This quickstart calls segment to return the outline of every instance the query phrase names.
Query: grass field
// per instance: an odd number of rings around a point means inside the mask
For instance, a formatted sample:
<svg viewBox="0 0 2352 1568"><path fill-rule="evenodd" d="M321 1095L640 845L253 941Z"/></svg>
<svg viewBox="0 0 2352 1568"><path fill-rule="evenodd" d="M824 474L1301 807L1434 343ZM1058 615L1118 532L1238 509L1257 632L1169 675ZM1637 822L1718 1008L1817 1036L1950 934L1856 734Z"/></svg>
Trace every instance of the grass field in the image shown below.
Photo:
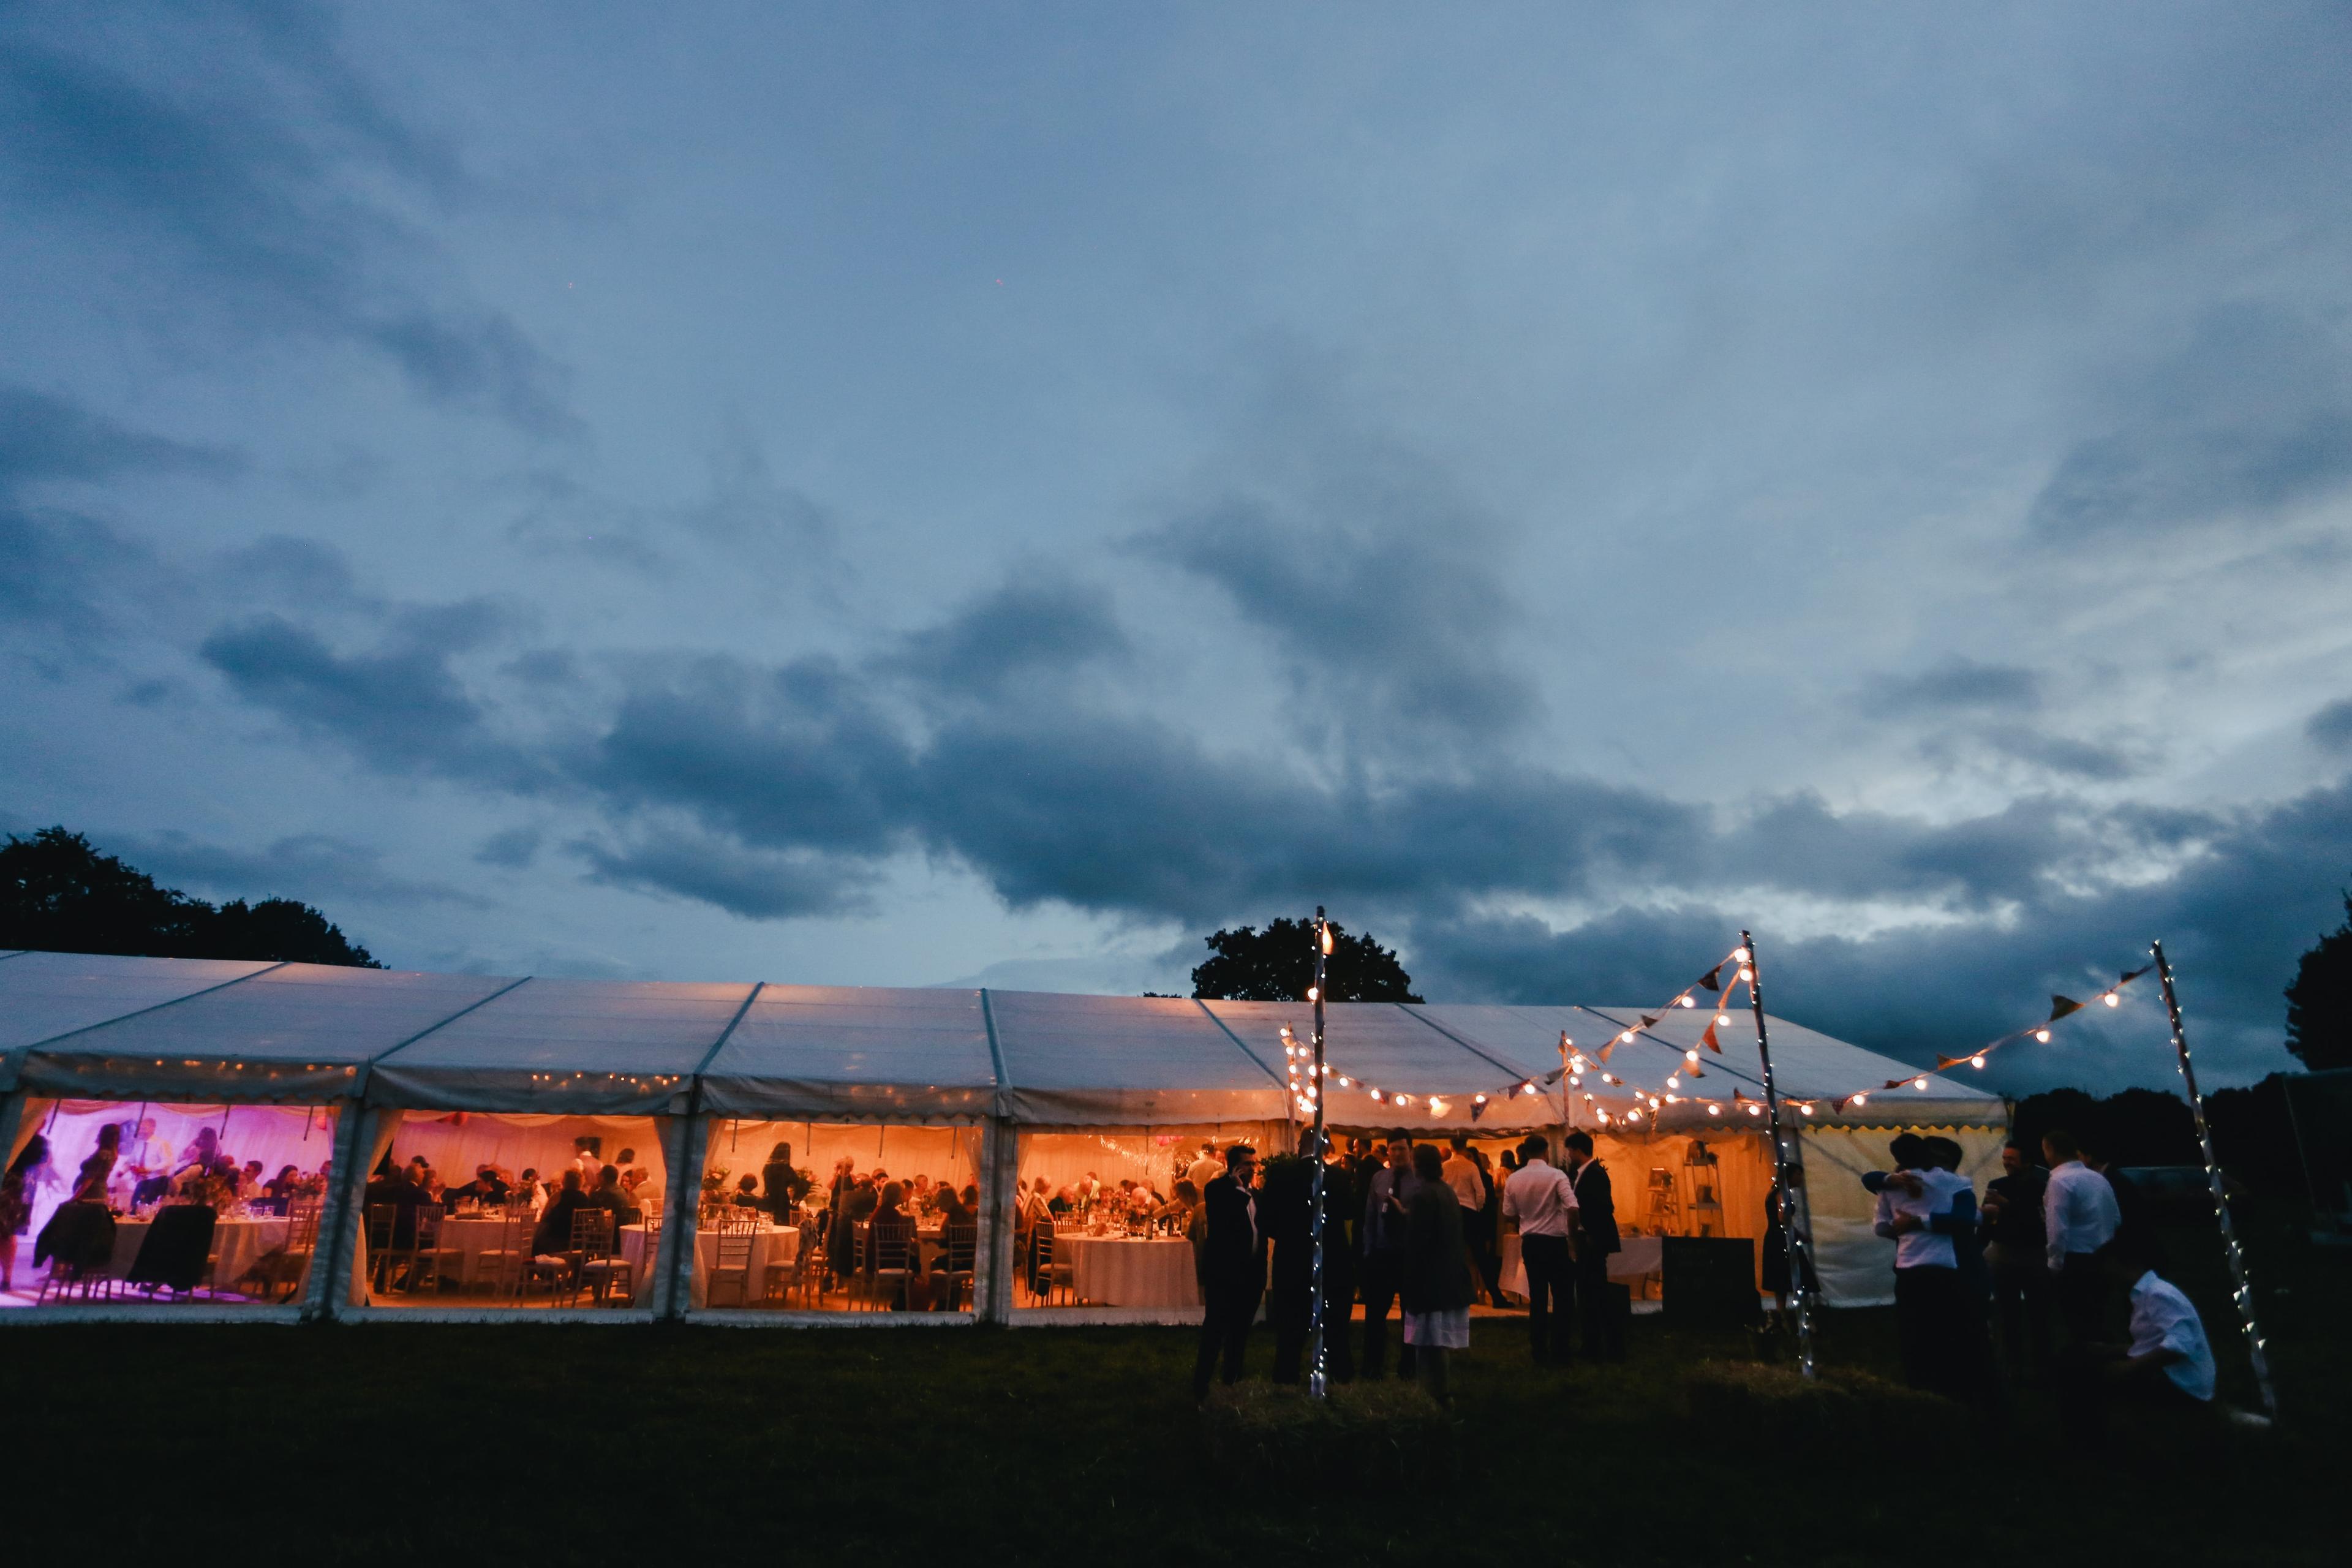
<svg viewBox="0 0 2352 1568"><path fill-rule="evenodd" d="M1306 1498L1274 1473L1237 1481L1210 1474L1186 1386L1192 1336L1170 1329L803 1332L683 1327L371 1325L337 1327L60 1325L0 1331L0 1405L9 1435L7 1558L30 1564L98 1553L111 1561L693 1563L994 1560L1133 1564L1530 1558L1547 1563L1879 1563L1925 1549L1946 1560L2344 1563L2345 1467L2352 1449L2352 1367L2344 1331L2352 1262L2313 1254L2285 1227L2258 1234L2255 1257L2287 1418L2274 1434L2223 1430L2189 1449L2125 1430L2100 1454L2072 1453L2054 1436L2046 1402L2028 1393L2005 1427L1922 1433L1907 1452L1775 1453L1753 1434L1696 1426L1685 1410L1680 1379L1696 1360L1746 1356L1748 1342L1634 1320L1626 1366L1557 1373L1532 1368L1518 1321L1486 1319L1459 1365L1455 1408L1464 1479L1420 1496ZM1893 1370L1888 1313L1828 1314L1822 1352L1829 1364ZM2251 1402L2214 1265L2183 1268L2223 1355L2225 1394ZM2210 1237L2176 1237L2200 1259Z"/></svg>

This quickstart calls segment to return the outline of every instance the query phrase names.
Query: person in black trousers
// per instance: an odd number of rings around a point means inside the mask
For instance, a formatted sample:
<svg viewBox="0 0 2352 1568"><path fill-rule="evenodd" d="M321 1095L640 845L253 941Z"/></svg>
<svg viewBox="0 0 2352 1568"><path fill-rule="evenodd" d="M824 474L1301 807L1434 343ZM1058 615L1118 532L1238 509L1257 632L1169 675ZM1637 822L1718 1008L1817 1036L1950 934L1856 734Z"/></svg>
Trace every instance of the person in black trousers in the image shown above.
<svg viewBox="0 0 2352 1568"><path fill-rule="evenodd" d="M2043 1203L2048 1175L2017 1138L2011 1137L2000 1152L2005 1174L1989 1181L1980 1232L1990 1273L2007 1369L2013 1383L2047 1379L2053 1365L2053 1304L2054 1283L2047 1265Z"/></svg>
<svg viewBox="0 0 2352 1568"><path fill-rule="evenodd" d="M1412 1144L1401 1133L1386 1143L1387 1166L1375 1163L1369 1169L1362 1196L1358 1237L1360 1258L1360 1287L1365 1308L1362 1376L1374 1381L1385 1375L1390 1308L1401 1294L1410 1198L1419 1181L1412 1169ZM1402 1345L1397 1372L1409 1378L1417 1372L1414 1346Z"/></svg>
<svg viewBox="0 0 2352 1568"><path fill-rule="evenodd" d="M1201 1263L1205 1307L1193 1380L1195 1400L1205 1399L1221 1355L1223 1383L1230 1385L1240 1380L1246 1340L1266 1279L1265 1246L1251 1182L1256 1169L1255 1151L1246 1144L1234 1144L1225 1152L1226 1173L1209 1183L1203 1200L1205 1232Z"/></svg>
<svg viewBox="0 0 2352 1568"><path fill-rule="evenodd" d="M1578 1232L1571 1274L1587 1359L1593 1362L1623 1360L1622 1315L1616 1290L1608 1279L1607 1258L1622 1249L1611 1182L1605 1167L1594 1156L1590 1134L1573 1130L1563 1140L1577 1202Z"/></svg>

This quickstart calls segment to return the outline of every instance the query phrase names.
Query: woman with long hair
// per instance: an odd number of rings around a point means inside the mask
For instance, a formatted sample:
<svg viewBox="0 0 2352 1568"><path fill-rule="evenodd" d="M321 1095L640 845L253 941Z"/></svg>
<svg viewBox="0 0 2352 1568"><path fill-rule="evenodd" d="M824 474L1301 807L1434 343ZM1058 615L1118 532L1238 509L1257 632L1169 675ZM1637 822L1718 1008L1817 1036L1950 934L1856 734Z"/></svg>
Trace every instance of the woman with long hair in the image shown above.
<svg viewBox="0 0 2352 1568"><path fill-rule="evenodd" d="M1404 1343L1414 1350L1419 1378L1440 1405L1450 1404L1447 1372L1448 1352L1469 1347L1469 1308L1474 1296L1458 1200L1444 1180L1443 1163L1435 1145L1420 1144L1413 1150L1413 1169L1419 1179L1408 1205L1406 1252L1402 1282Z"/></svg>

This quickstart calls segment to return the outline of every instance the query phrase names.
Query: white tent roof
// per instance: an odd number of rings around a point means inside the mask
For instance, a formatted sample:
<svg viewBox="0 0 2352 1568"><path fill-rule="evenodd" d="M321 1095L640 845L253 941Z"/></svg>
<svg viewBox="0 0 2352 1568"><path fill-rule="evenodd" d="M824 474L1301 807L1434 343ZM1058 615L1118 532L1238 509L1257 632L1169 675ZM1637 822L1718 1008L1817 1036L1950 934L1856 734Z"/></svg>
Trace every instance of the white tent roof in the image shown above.
<svg viewBox="0 0 2352 1568"><path fill-rule="evenodd" d="M32 953L0 959L0 1087L97 1098L304 1100L363 1095L373 1103L455 1110L639 1114L686 1111L698 1085L704 1110L737 1117L938 1121L1002 1115L1030 1125L1166 1126L1287 1118L1282 1024L1308 1037L1309 1005L1013 992L487 978L316 966ZM1336 1005L1327 1010L1331 1120L1341 1126L1468 1127L1473 1095L1488 1094L1479 1128L1501 1132L1558 1121L1560 1032L1590 1055L1642 1015L1630 1007ZM1926 1092L1881 1085L1918 1076L1906 1065L1775 1018L1769 1026L1781 1093L1821 1100L1809 1125L2000 1121L1999 1098L1932 1074ZM1680 1067L1709 1014L1678 1011L1612 1053L1613 1089L1590 1074L1575 1096L1618 1114ZM1760 1099L1760 1077L1748 1016L1742 1013L1682 1092L1729 1102L1735 1088ZM1691 1097L1652 1124L1705 1121L1704 1100ZM1407 1109L1370 1101L1368 1085L1414 1097ZM1826 1101L1859 1089L1872 1097L1840 1118ZM1428 1112L1430 1094L1451 1100L1444 1117ZM1534 1097L1507 1093L1528 1079L1543 1089Z"/></svg>

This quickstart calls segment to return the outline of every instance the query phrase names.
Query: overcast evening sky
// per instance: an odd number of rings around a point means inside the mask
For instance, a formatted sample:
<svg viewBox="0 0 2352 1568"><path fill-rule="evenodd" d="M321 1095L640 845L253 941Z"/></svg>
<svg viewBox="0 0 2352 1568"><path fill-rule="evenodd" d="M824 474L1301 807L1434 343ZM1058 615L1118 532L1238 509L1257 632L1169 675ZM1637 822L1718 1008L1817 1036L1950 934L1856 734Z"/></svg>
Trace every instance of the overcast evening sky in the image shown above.
<svg viewBox="0 0 2352 1568"><path fill-rule="evenodd" d="M2001 1034L2168 943L2209 1070L2226 1083L2283 1068L2281 992L2352 872L2352 11L2341 6L14 6L0 27L0 829L66 823L194 894L307 899L395 967L694 979L1181 992L1206 931L1322 904L1401 951L1430 1000L1662 1001L1756 927L1775 1012L1914 1059ZM2170 1081L2161 1013L2137 987L2130 1006L1996 1059L1993 1087Z"/></svg>

